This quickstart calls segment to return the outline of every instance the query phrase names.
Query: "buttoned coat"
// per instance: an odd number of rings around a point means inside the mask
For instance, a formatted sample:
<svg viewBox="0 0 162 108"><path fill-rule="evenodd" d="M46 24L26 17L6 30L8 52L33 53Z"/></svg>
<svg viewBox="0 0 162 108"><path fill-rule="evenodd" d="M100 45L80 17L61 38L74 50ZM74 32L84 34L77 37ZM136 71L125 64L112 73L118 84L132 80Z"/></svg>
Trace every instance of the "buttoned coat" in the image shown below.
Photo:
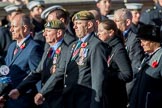
<svg viewBox="0 0 162 108"><path fill-rule="evenodd" d="M76 46L77 41L71 44L68 50L67 55L66 62L66 66L64 71L63 72L61 68L55 70L59 71L54 75L52 75L44 86L41 91L42 94L47 94L50 90L55 89L55 84L56 86L57 81L64 77L64 87L63 94L64 104L64 108L102 108L103 106L103 94L102 96L103 84L105 79L105 75L108 69L107 68L107 64L106 60L107 60L106 56L107 51L105 49L105 44L101 43L101 41L93 34L95 33L91 33L91 34L85 42L87 45L84 50L85 52L85 57L82 62L82 60L80 60L80 65L78 59L80 58L76 58L76 60L72 61L71 60L72 55L75 44Z"/></svg>
<svg viewBox="0 0 162 108"><path fill-rule="evenodd" d="M42 55L42 51L41 47L37 43L33 41L31 37L30 37L23 43L25 43L23 47L20 47L16 55L14 55L14 51L16 47L16 41L13 42L9 47L5 60L6 65L9 67L10 71L8 75L7 76L11 77L12 83L12 88L16 88L24 79L31 71L36 69L41 59ZM31 105L34 104L33 99L33 95L30 95L36 92L36 91L33 90L33 91L28 93L21 96L20 97L19 99L15 100L9 99L7 102L7 108L24 108L35 107ZM33 86L30 88L32 89L35 87Z"/></svg>
<svg viewBox="0 0 162 108"><path fill-rule="evenodd" d="M130 100L130 108L162 108L162 101L161 103L162 97L162 67L162 48L161 48L153 54L150 59L147 60L147 57L145 58L144 59L140 66L139 71L136 75L135 77L136 77L135 85L134 85Z"/></svg>
<svg viewBox="0 0 162 108"><path fill-rule="evenodd" d="M108 48L110 47L111 49L111 53L108 59L109 74L106 76L108 77L104 87L105 107L103 108L126 108L128 100L127 98L126 87L126 83L131 81L132 79L133 73L130 60L128 56L127 52L125 49L124 45L122 41L118 36L114 36L106 41L106 42L108 45L107 49Z"/></svg>
<svg viewBox="0 0 162 108"><path fill-rule="evenodd" d="M93 34L95 33L91 33L84 43L87 42L87 45L84 50L85 50L85 58L81 59L79 55L77 58L75 59L77 60L71 61L73 46L75 43L72 45L67 56L67 64L65 69L64 88L64 94L65 104L64 102L65 108L99 108L103 107L103 91L102 93L103 87L103 83L105 79L105 75L107 71L106 51L104 46L102 42ZM80 50L79 54L82 52Z"/></svg>

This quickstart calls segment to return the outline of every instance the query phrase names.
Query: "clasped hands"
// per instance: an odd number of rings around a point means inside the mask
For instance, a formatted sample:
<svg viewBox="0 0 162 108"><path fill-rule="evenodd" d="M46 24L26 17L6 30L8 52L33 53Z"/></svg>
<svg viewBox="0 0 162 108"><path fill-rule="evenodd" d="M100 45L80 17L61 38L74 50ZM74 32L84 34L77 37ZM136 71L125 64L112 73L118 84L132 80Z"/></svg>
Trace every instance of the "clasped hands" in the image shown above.
<svg viewBox="0 0 162 108"><path fill-rule="evenodd" d="M34 98L34 101L36 105L41 105L45 99L41 93L37 93ZM10 91L8 95L10 98L14 99L18 99L19 95L20 97L20 91L19 93L18 89L14 89ZM4 106L4 102L6 101L3 96L0 96L0 108L3 108Z"/></svg>

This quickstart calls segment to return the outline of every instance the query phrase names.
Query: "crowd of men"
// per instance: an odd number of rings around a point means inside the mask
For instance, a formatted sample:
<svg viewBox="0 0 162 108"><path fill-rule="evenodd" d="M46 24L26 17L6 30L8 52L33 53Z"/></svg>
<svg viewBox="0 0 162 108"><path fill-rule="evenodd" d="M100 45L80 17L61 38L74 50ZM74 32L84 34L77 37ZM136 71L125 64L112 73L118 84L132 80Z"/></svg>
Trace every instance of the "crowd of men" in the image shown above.
<svg viewBox="0 0 162 108"><path fill-rule="evenodd" d="M0 27L0 108L162 108L162 88L160 85L162 82L162 65L161 30L160 30L162 22L162 0L157 0L154 7L146 10L141 14L142 7L143 5L139 3L129 3L125 4L126 8L114 10L113 19L108 18L111 6L111 0L95 0L97 9L89 10L82 9L81 11L70 13L65 8L60 5L54 5L45 9L44 1L33 0L27 4L30 14L28 15L22 12L22 6L18 5L9 5L4 8L8 14L7 16L8 24L4 26Z"/></svg>

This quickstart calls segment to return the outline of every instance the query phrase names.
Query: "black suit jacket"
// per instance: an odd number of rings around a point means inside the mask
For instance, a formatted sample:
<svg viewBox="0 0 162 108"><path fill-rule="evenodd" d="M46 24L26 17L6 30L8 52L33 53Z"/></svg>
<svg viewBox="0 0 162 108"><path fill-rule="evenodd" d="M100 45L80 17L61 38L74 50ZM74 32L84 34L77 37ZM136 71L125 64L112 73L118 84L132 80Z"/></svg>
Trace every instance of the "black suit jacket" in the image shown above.
<svg viewBox="0 0 162 108"><path fill-rule="evenodd" d="M85 55L83 59L82 58L81 60L82 56L77 56L79 57L74 60L75 61L71 61L72 53L70 53L72 50L75 43L70 47L69 51L70 51L67 56L67 61L64 79L64 93L65 103L65 107L70 108L95 108L101 108L103 105L103 91L102 93L103 87L103 83L105 79L105 75L108 69L107 68L107 60L106 62L107 56L107 52L106 52L104 44L96 37L94 33L91 33L89 37L86 39L87 45L84 49L83 47L83 52L85 49ZM82 48L79 53L79 55L81 54L81 53ZM70 104L73 103L74 101L74 104Z"/></svg>

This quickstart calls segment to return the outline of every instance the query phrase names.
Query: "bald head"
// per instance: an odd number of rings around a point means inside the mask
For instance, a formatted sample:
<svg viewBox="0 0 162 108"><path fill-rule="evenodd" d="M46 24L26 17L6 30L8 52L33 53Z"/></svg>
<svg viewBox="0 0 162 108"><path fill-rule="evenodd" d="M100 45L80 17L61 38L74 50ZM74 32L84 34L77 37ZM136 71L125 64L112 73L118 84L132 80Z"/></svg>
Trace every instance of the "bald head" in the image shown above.
<svg viewBox="0 0 162 108"><path fill-rule="evenodd" d="M95 10L89 10L89 12L90 12L94 15L95 19L100 21L101 20L101 16L100 12L94 9Z"/></svg>

